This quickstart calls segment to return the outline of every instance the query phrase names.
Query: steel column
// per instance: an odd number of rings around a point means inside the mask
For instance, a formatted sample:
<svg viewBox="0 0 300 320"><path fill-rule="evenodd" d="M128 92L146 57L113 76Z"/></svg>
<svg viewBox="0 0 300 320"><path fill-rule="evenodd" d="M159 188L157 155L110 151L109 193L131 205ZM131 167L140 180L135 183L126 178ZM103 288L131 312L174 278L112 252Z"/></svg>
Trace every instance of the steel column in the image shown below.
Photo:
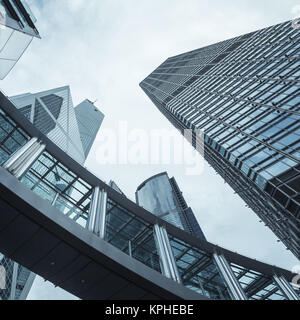
<svg viewBox="0 0 300 320"><path fill-rule="evenodd" d="M166 277L171 279L172 278L170 269L166 254L160 229L160 226L158 225L154 225L154 229L156 242L157 247L160 258L162 270L162 272Z"/></svg>
<svg viewBox="0 0 300 320"><path fill-rule="evenodd" d="M232 296L235 300L248 300L248 299L240 284L236 278L230 266L227 261L223 255L219 255L215 253L213 256L218 268L224 279L227 285Z"/></svg>
<svg viewBox="0 0 300 320"><path fill-rule="evenodd" d="M107 203L107 192L106 192L103 190L102 189L101 196L101 201L99 205L100 207L99 214L99 218L98 222L96 226L97 228L97 232L99 232L99 235L101 239L104 239L105 237L106 221Z"/></svg>
<svg viewBox="0 0 300 320"><path fill-rule="evenodd" d="M98 203L100 195L100 189L98 186L94 188L92 199L90 206L89 213L89 217L87 226L89 231L94 232L96 218Z"/></svg>
<svg viewBox="0 0 300 320"><path fill-rule="evenodd" d="M299 300L299 297L290 284L283 276L280 276L280 277L275 274L273 277L273 278L275 282L279 288L284 294L288 300Z"/></svg>
<svg viewBox="0 0 300 320"><path fill-rule="evenodd" d="M12 167L16 162L19 159L34 145L38 142L38 140L37 138L33 138L30 140L22 147L13 154L10 157L3 165L3 168L10 171L10 170Z"/></svg>
<svg viewBox="0 0 300 320"><path fill-rule="evenodd" d="M40 145L31 153L24 159L24 161L20 167L16 170L15 174L16 178L20 179L23 178L23 177L32 166L35 162L42 154L45 150L46 149L46 145L42 144L38 144Z"/></svg>
<svg viewBox="0 0 300 320"><path fill-rule="evenodd" d="M4 168L14 175L19 179L21 179L44 151L47 147L45 145L40 143L37 138L32 138L30 141L17 151L4 163L3 168Z"/></svg>
<svg viewBox="0 0 300 320"><path fill-rule="evenodd" d="M165 247L168 259L173 280L174 280L179 283L182 283L179 271L178 270L175 258L170 244L168 235L166 229L163 227L160 228Z"/></svg>
<svg viewBox="0 0 300 320"><path fill-rule="evenodd" d="M105 235L106 212L107 206L107 194L103 189L101 192L99 187L95 187L91 205L90 204L90 209L89 216L90 214L88 225L88 229L92 232L96 234L102 239L104 239Z"/></svg>
<svg viewBox="0 0 300 320"><path fill-rule="evenodd" d="M128 244L128 248L129 256L132 257L132 243L129 239Z"/></svg>

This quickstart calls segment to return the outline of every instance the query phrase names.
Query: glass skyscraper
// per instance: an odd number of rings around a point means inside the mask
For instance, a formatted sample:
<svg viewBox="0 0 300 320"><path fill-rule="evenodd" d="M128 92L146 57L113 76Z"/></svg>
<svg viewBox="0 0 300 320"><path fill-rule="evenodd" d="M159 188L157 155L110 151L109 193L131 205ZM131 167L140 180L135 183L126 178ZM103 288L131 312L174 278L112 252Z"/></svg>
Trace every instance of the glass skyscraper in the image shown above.
<svg viewBox="0 0 300 320"><path fill-rule="evenodd" d="M76 117L69 86L58 88L34 94L28 93L9 98L16 106L38 129L55 143L65 152L73 157L78 162L82 164L85 162L86 157L81 139L78 122ZM82 123L87 122L88 125L89 123L88 119L81 119ZM95 138L95 132L93 138L91 135L91 143Z"/></svg>
<svg viewBox="0 0 300 320"><path fill-rule="evenodd" d="M193 135L192 143L195 148L204 141L205 158L212 166L259 217L296 256L300 259L300 194L300 98L299 94L300 76L300 36L299 29L295 29L290 21L176 56L168 59L139 84L155 105L182 134L187 130L191 130Z"/></svg>
<svg viewBox="0 0 300 320"><path fill-rule="evenodd" d="M36 20L25 0L0 0L0 80L4 79L18 61L30 44L33 38L40 38L39 34L35 26Z"/></svg>
<svg viewBox="0 0 300 320"><path fill-rule="evenodd" d="M92 102L87 99L75 107L75 113L77 121L83 149L85 157L87 158L95 139L96 134L97 134L104 119L104 114L99 111Z"/></svg>
<svg viewBox="0 0 300 320"><path fill-rule="evenodd" d="M65 152L80 164L83 165L90 151L97 134L105 116L92 104L87 99L74 109L70 90L71 89L67 86L34 94L28 93L12 97L10 99L23 115L29 120L44 134ZM6 276L5 289L0 291L0 299L5 300L24 300L27 296L35 278L35 274L17 263L0 254L0 265L4 267L6 271ZM56 197L55 192L50 190L45 183L37 183L36 178L32 177L29 181L28 177L26 183L30 188L42 196L52 201L59 210L64 211L68 210L69 204L67 200ZM55 173L47 178L55 185L57 190L70 196L76 191L68 187L68 182L69 176L63 171L57 169ZM13 131L6 143L8 150L12 149L24 139L20 133ZM53 164L53 158L49 157L45 163L51 167ZM9 130L8 124L2 121L0 127ZM37 164L37 168L42 171L44 170L43 164Z"/></svg>
<svg viewBox="0 0 300 320"><path fill-rule="evenodd" d="M206 240L203 233L191 208L187 204L182 194L174 177L170 179L167 173L163 172L148 179L137 188L136 195L136 203L157 216L181 229L186 231L197 237L201 238L202 240Z"/></svg>

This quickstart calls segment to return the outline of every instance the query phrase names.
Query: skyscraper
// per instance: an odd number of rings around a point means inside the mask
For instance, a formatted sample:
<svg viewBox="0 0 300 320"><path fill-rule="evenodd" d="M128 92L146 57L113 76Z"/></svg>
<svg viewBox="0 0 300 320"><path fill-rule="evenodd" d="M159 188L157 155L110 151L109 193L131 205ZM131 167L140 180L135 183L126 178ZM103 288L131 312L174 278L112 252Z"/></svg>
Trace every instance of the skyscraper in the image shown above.
<svg viewBox="0 0 300 320"><path fill-rule="evenodd" d="M148 179L137 188L136 195L136 200L137 204L170 223L181 229L185 230L193 235L205 240L205 237L197 221L191 208L187 204L182 194L174 177L170 179L167 173L163 172Z"/></svg>
<svg viewBox="0 0 300 320"><path fill-rule="evenodd" d="M152 101L174 126L182 132L191 129L193 136L193 147L202 142L198 135L204 135L205 158L210 164L259 217L296 256L300 258L300 195L300 98L299 93L300 65L299 61L300 51L300 36L299 29L295 29L290 21L169 58L145 79L140 85Z"/></svg>
<svg viewBox="0 0 300 320"><path fill-rule="evenodd" d="M104 114L97 109L92 102L87 99L75 107L75 113L78 125L80 135L85 156L87 159L87 157L94 142L97 133L104 119Z"/></svg>
<svg viewBox="0 0 300 320"><path fill-rule="evenodd" d="M81 139L77 118L75 112L69 86L58 88L33 94L27 93L12 97L10 99L16 106L41 132L46 135L65 152L73 157L78 162L82 164L86 161L86 157ZM88 122L88 119L83 119L81 123ZM93 140L95 137L91 137L91 143Z"/></svg>
<svg viewBox="0 0 300 320"><path fill-rule="evenodd" d="M35 26L36 20L25 0L0 0L0 80L4 79L21 57L34 38L40 38L39 34Z"/></svg>
<svg viewBox="0 0 300 320"><path fill-rule="evenodd" d="M88 155L103 120L104 116L96 107L86 100L74 109L70 89L66 86L34 94L28 93L9 98L14 104L23 114L28 119L44 134L60 147L66 153L79 163L83 165ZM24 300L27 296L35 278L35 274L17 263L0 254L0 264L6 269L6 286L5 290L0 290L0 298L3 300ZM69 195L75 191L68 187L68 180L67 175L62 171L55 174L47 179L56 185L56 189ZM27 181L27 185L31 188L38 188L38 193L49 199L53 196L54 192L47 188L47 184L37 184L35 180ZM68 210L70 205L66 199L60 199L55 196L55 207L63 211ZM52 166L52 158L48 158L47 163ZM41 164L37 164L40 170L44 169ZM13 139L8 143L15 145ZM3 123L0 127L4 127L8 125ZM92 112L96 114L92 118ZM79 219L75 215L74 219Z"/></svg>

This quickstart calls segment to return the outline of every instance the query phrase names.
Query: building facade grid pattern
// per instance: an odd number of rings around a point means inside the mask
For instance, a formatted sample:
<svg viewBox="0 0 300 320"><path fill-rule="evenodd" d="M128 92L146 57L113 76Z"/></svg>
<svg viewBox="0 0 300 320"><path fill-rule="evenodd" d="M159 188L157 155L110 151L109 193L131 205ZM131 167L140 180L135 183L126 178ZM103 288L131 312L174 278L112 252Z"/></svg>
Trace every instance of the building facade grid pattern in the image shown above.
<svg viewBox="0 0 300 320"><path fill-rule="evenodd" d="M214 168L234 189L297 257L300 257L300 234L299 230L300 200L299 190L300 168L300 98L299 92L300 78L300 40L299 30L293 29L291 21L280 24L168 59L144 80L140 85L145 92L162 113L183 133L187 128L193 131L192 143L196 148L200 132L204 133L205 157Z"/></svg>

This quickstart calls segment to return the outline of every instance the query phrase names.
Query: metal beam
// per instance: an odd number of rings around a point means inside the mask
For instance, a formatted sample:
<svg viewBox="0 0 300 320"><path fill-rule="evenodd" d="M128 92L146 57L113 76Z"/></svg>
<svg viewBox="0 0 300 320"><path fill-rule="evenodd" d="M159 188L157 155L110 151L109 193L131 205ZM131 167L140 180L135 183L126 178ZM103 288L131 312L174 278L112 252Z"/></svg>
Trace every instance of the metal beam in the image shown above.
<svg viewBox="0 0 300 320"><path fill-rule="evenodd" d="M182 283L179 271L178 270L175 258L170 244L168 235L166 229L163 227L161 227L161 232L163 240L164 245L166 250L167 256L169 262L173 280L174 280L179 283Z"/></svg>
<svg viewBox="0 0 300 320"><path fill-rule="evenodd" d="M98 186L94 188L92 199L90 206L89 215L89 219L87 225L89 231L94 232L97 211L98 203L100 195L100 189Z"/></svg>
<svg viewBox="0 0 300 320"><path fill-rule="evenodd" d="M87 226L88 226L89 231L90 231L96 234L102 239L104 239L105 235L106 212L107 208L107 194L104 190L100 191L100 187L98 186L96 187L95 187L92 199L92 202L90 206L89 219Z"/></svg>
<svg viewBox="0 0 300 320"><path fill-rule="evenodd" d="M11 171L10 170L16 162L19 159L35 144L39 141L38 140L37 138L33 138L30 140L22 147L13 154L10 157L3 165L3 168L9 171Z"/></svg>
<svg viewBox="0 0 300 320"><path fill-rule="evenodd" d="M105 237L106 221L107 203L107 192L103 190L102 189L101 196L100 208L99 217L99 221L97 224L97 228L99 228L99 235L101 239L104 239Z"/></svg>
<svg viewBox="0 0 300 320"><path fill-rule="evenodd" d="M223 255L219 255L215 253L214 255L213 255L218 268L224 279L228 287L233 299L238 300L248 300L248 299L242 288L240 284L236 278L230 266L227 261Z"/></svg>
<svg viewBox="0 0 300 320"><path fill-rule="evenodd" d="M278 286L279 288L289 301L290 300L299 300L299 297L290 284L283 276L278 276L275 274L273 278L275 282Z"/></svg>
<svg viewBox="0 0 300 320"><path fill-rule="evenodd" d="M165 251L165 247L164 246L162 236L160 230L160 226L156 224L154 227L155 238L156 242L157 250L159 254L161 264L162 272L166 277L171 279L172 277L170 267L167 259L167 255Z"/></svg>
<svg viewBox="0 0 300 320"><path fill-rule="evenodd" d="M33 138L21 148L17 151L4 163L3 167L15 176L16 178L21 179L27 172L44 151L46 149L46 145L39 142L37 138Z"/></svg>

